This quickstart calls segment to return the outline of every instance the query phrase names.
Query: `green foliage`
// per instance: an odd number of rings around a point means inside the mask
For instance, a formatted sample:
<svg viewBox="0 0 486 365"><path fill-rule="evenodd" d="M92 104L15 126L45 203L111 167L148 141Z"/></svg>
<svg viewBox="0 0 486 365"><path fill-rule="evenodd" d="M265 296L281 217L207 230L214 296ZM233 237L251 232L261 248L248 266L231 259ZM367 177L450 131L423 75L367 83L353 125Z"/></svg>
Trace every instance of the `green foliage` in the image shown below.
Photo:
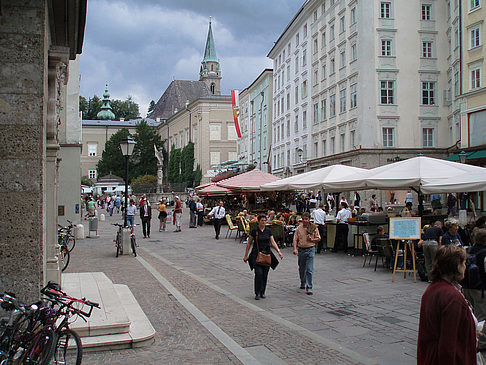
<svg viewBox="0 0 486 365"><path fill-rule="evenodd" d="M130 176L136 177L146 175L157 175L157 160L154 151L154 145L156 145L158 150L163 150L163 143L160 136L157 133L156 127L149 126L145 120L142 120L136 127L136 132L134 138L136 144L133 155L131 158L134 166L130 174Z"/></svg>
<svg viewBox="0 0 486 365"><path fill-rule="evenodd" d="M106 142L104 152L103 150L102 156L97 165L98 176L102 177L111 173L117 176L124 178L125 174L125 157L121 154L120 144L121 140L129 135L128 129L122 128L117 132ZM133 170L133 162L129 160L129 172Z"/></svg>
<svg viewBox="0 0 486 365"><path fill-rule="evenodd" d="M182 182L180 166L181 166L181 150L172 145L170 153L168 169L168 179L170 183L178 183Z"/></svg>
<svg viewBox="0 0 486 365"><path fill-rule="evenodd" d="M149 105L147 113L147 118L150 114L151 113L152 113L155 107L155 103L154 100L152 100Z"/></svg>
<svg viewBox="0 0 486 365"><path fill-rule="evenodd" d="M194 187L200 185L202 178L202 170L199 164L197 164L196 170L194 172Z"/></svg>
<svg viewBox="0 0 486 365"><path fill-rule="evenodd" d="M92 186L93 186L93 183L91 179L90 179L86 176L82 176L81 179L81 185Z"/></svg>
<svg viewBox="0 0 486 365"><path fill-rule="evenodd" d="M186 183L188 187L193 187L194 179L194 144L190 141L183 149L181 153L181 176L182 182Z"/></svg>
<svg viewBox="0 0 486 365"><path fill-rule="evenodd" d="M132 180L131 184L132 186L139 185L153 185L157 184L157 176L153 175L142 175L144 176L140 176Z"/></svg>
<svg viewBox="0 0 486 365"><path fill-rule="evenodd" d="M140 117L139 112L139 105L133 101L131 96L128 96L126 100L123 101L115 99L110 102L111 106L112 106L112 110L117 120L120 120L121 117L127 120L135 119Z"/></svg>
<svg viewBox="0 0 486 365"><path fill-rule="evenodd" d="M102 101L96 94L91 98L87 99L82 96L79 96L79 109L82 113L82 119L87 120L93 120L97 119L97 114L101 109L102 105Z"/></svg>

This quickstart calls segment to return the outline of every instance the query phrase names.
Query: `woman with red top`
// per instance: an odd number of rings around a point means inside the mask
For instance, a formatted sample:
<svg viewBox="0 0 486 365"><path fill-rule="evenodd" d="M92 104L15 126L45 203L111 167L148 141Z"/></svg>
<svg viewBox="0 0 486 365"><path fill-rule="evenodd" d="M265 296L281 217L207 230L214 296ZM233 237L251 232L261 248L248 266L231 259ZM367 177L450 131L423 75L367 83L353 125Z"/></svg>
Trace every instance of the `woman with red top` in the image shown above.
<svg viewBox="0 0 486 365"><path fill-rule="evenodd" d="M458 283L464 278L466 254L464 249L453 245L441 246L437 251L432 269L430 274L432 282L422 296L420 315L417 354L417 365L437 364L458 365L476 365L477 339L479 334L476 330L477 321L461 291L461 287Z"/></svg>
<svg viewBox="0 0 486 365"><path fill-rule="evenodd" d="M175 200L174 212L173 217L175 226L176 224L176 230L173 232L181 232L181 228L182 210L182 204L178 196L175 196L174 200Z"/></svg>

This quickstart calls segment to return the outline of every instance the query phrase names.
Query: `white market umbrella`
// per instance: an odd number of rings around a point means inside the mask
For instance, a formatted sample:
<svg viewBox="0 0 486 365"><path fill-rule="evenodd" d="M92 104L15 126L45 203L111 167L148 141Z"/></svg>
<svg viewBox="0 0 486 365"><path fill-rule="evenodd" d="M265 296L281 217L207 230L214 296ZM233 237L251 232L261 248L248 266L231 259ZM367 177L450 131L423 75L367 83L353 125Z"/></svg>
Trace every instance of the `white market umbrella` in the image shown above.
<svg viewBox="0 0 486 365"><path fill-rule="evenodd" d="M360 188L360 182L368 170L345 165L332 165L329 166L297 175L267 184L261 186L261 190L298 190L318 188L325 190L333 190L337 191L352 190ZM356 178L356 182L346 186L340 182L349 179L353 179ZM361 176L361 180L356 177Z"/></svg>
<svg viewBox="0 0 486 365"><path fill-rule="evenodd" d="M484 171L476 173L472 173L453 177L447 179L447 180L438 182L434 180L424 181L421 189L425 194L438 193L463 192L467 192L486 191L486 168L482 168Z"/></svg>

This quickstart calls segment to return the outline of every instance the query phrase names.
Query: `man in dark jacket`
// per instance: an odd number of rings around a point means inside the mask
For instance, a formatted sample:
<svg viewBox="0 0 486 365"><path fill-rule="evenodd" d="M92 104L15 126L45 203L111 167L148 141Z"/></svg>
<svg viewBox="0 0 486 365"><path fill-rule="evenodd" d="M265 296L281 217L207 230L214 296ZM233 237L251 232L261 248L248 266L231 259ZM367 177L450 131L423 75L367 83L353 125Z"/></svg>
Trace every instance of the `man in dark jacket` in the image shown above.
<svg viewBox="0 0 486 365"><path fill-rule="evenodd" d="M148 198L144 198L140 203L140 217L142 222L142 226L144 238L150 238L150 233L151 219L152 215L150 203L147 199Z"/></svg>
<svg viewBox="0 0 486 365"><path fill-rule="evenodd" d="M197 215L197 211L196 202L195 202L193 197L190 197L189 199L188 206L190 210L190 222L189 227L192 228L197 228L197 220L196 222Z"/></svg>

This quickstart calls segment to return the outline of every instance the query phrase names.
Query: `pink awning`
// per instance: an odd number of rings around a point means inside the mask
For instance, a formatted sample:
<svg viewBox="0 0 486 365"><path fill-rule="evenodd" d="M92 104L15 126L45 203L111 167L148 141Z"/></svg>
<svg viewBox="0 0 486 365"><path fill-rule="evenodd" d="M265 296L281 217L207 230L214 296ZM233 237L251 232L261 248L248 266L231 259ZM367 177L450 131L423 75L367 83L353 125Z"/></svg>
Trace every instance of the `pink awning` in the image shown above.
<svg viewBox="0 0 486 365"><path fill-rule="evenodd" d="M196 187L195 186L195 190L199 190L198 191L207 187L216 184L214 183L210 182L208 183L202 184Z"/></svg>
<svg viewBox="0 0 486 365"><path fill-rule="evenodd" d="M232 191L226 188L218 186L216 184L212 184L203 188L198 191L198 194L203 195L209 195L213 196L224 195L228 195L232 194Z"/></svg>
<svg viewBox="0 0 486 365"><path fill-rule="evenodd" d="M218 186L227 188L232 190L239 191L261 191L260 186L264 184L280 180L280 178L266 172L264 172L258 169L255 169L248 172L246 172L217 183Z"/></svg>

